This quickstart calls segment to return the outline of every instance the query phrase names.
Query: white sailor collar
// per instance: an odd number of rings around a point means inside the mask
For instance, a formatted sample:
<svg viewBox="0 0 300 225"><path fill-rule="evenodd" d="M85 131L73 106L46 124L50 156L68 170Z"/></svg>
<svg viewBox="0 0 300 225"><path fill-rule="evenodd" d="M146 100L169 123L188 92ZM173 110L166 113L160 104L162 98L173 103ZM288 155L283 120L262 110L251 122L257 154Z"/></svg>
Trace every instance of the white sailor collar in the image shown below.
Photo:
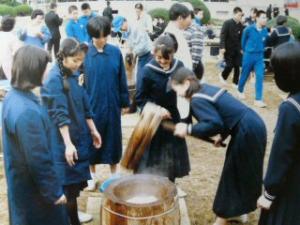
<svg viewBox="0 0 300 225"><path fill-rule="evenodd" d="M170 74L174 72L176 69L179 62L177 59L174 59L172 65L170 69L166 71L162 69L156 61L155 62L154 60L155 64L152 64L151 62L145 65L148 67L158 72L166 74Z"/></svg>
<svg viewBox="0 0 300 225"><path fill-rule="evenodd" d="M216 102L220 96L222 96L226 91L225 89L221 89L218 91L212 96L205 93L196 93L191 97L194 98L202 98L207 100L211 102Z"/></svg>

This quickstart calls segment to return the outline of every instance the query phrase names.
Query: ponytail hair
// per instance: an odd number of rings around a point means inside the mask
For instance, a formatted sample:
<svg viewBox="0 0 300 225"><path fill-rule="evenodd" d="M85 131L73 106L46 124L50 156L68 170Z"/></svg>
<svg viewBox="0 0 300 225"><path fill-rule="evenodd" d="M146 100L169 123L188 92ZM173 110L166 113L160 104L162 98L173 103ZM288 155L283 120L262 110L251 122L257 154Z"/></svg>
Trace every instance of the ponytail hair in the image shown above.
<svg viewBox="0 0 300 225"><path fill-rule="evenodd" d="M73 57L79 54L80 53L84 53L85 55L88 50L88 46L85 44L81 44L73 38L67 38L61 43L59 51L57 55L57 61L61 74L63 77L63 83L64 91L69 91L70 87L70 86L67 79L68 76L72 75L72 71L64 66L63 63L64 58L69 57Z"/></svg>
<svg viewBox="0 0 300 225"><path fill-rule="evenodd" d="M185 96L186 98L190 98L201 89L201 86L193 71L190 70L184 67L180 67L171 77L171 82L177 84L182 84L186 81L188 80L190 83L190 85L187 91Z"/></svg>

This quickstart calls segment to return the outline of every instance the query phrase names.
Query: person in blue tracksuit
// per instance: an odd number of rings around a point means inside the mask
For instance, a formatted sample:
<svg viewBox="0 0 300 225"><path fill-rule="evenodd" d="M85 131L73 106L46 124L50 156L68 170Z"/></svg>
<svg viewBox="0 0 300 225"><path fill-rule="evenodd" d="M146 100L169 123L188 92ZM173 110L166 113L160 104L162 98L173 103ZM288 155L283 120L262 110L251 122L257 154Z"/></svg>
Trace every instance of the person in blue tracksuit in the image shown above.
<svg viewBox="0 0 300 225"><path fill-rule="evenodd" d="M32 45L40 48L45 49L45 44L48 43L52 36L47 26L44 25L44 13L41 9L37 9L32 12L31 17L31 21L26 28L21 28L23 29L18 30L17 34L20 40L23 41L25 45Z"/></svg>
<svg viewBox="0 0 300 225"><path fill-rule="evenodd" d="M243 55L242 70L241 75L238 86L238 96L241 100L245 98L244 92L244 88L251 71L254 70L256 75L255 92L256 97L255 98L254 105L258 107L266 107L266 105L263 101L263 92L264 70L264 51L265 43L268 37L268 32L265 26L267 21L265 12L260 9L257 13L256 24L251 25L246 28L243 33L242 38L242 45Z"/></svg>
<svg viewBox="0 0 300 225"><path fill-rule="evenodd" d="M63 192L62 185L56 173L52 155L52 150L50 131L50 122L47 113L40 104L39 98L31 90L38 86L41 86L43 77L49 58L47 52L34 46L25 46L18 50L15 56L12 71L11 89L4 99L2 117L2 130L4 161L7 184L10 225L69 225L66 210L62 204L66 204L66 198Z"/></svg>
<svg viewBox="0 0 300 225"><path fill-rule="evenodd" d="M102 147L100 151L91 151L90 156L91 172L93 180L89 181L89 190L95 189L95 164L109 164L111 167L111 173L115 173L122 154L121 112L127 112L129 105L129 97L126 74L122 54L119 48L116 47L107 43L107 37L111 32L111 28L110 21L105 17L95 17L90 20L87 27L89 34L92 38L85 60L84 65L87 80L86 87L91 102L91 106L95 115L95 120L96 126L102 135L103 141ZM91 146L92 150L95 147Z"/></svg>
<svg viewBox="0 0 300 225"><path fill-rule="evenodd" d="M191 104L191 114L198 122L195 124L180 123L176 125L174 134L184 138L187 134L206 140L219 134L220 137L214 142L218 148L229 135L231 138L227 149L225 161L221 177L214 202L213 210L217 216L215 225L226 225L228 219L246 214L255 210L257 197L260 196L261 192L263 169L263 162L266 145L266 129L263 121L258 114L236 99L223 89L206 84L200 85L192 71L185 68L180 68L171 78L171 85L177 94L190 100Z"/></svg>
<svg viewBox="0 0 300 225"><path fill-rule="evenodd" d="M85 31L85 27L80 21L78 18L78 10L77 6L73 5L71 5L68 9L68 10L70 17L69 21L66 26L66 34L68 38L72 38L76 39L79 43L88 43L88 37Z"/></svg>
<svg viewBox="0 0 300 225"><path fill-rule="evenodd" d="M83 15L79 18L79 22L82 26L83 24L85 36L86 36L89 43L91 41L91 37L89 35L87 31L87 27L89 20L97 16L97 14L91 10L89 3L83 3L81 6L81 10Z"/></svg>
<svg viewBox="0 0 300 225"><path fill-rule="evenodd" d="M80 225L77 210L77 198L81 190L87 186L87 182L90 178L89 165L89 147L92 142L97 150L101 145L101 138L96 128L92 119L93 115L91 111L88 97L83 87L84 79L83 74L79 75L77 71L83 62L87 48L86 44L80 44L74 39L65 39L62 43L58 55L57 62L50 71L41 91L44 106L46 107L51 118L54 155L54 159L67 199L67 206L69 218L72 225Z"/></svg>
<svg viewBox="0 0 300 225"><path fill-rule="evenodd" d="M300 82L299 78L300 70L299 66L300 58L300 43L296 42L285 43L277 47L273 53L271 63L274 70L276 85L283 91L289 93L287 100L283 101L279 107L279 113L272 147L266 174L264 181L264 194L258 200L257 207L262 208L259 225L294 225L299 224L300 218L299 210L300 206L300 147L300 143L299 139L300 131Z"/></svg>
<svg viewBox="0 0 300 225"><path fill-rule="evenodd" d="M174 72L183 66L182 62L174 58L174 54L177 49L177 44L175 41L174 36L169 36L172 34L164 34L156 40L154 48L154 59L149 62L144 68L142 77L137 85L136 101L139 108L143 109L146 103L150 102L160 106L163 108L161 114L162 118L170 120L174 123L178 123L181 119L177 106L177 97L175 92L167 89L167 84L170 77ZM138 173L149 173L156 174L168 177L173 183L177 177L178 178L188 175L190 170L190 165L186 142L185 140L174 136L171 132L159 127L151 142L149 147L144 153L135 172Z"/></svg>

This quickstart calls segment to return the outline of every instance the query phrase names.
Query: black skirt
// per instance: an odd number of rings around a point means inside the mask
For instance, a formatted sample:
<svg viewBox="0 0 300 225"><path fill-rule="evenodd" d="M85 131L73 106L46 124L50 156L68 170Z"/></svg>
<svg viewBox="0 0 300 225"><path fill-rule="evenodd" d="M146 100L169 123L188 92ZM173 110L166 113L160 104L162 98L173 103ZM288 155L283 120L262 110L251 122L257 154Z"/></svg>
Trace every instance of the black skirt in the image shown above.
<svg viewBox="0 0 300 225"><path fill-rule="evenodd" d="M213 207L213 210L217 216L224 218L229 218L248 213L256 209L257 200L261 194L262 187L263 165L264 156L266 145L266 129L263 122L254 111L249 110L233 130L231 134L231 140L227 149L225 161L221 177L217 191Z"/></svg>
<svg viewBox="0 0 300 225"><path fill-rule="evenodd" d="M172 132L167 131L160 127L153 138L150 145L148 149L146 149L138 166L136 173L145 173L158 175L168 177L172 181L178 178L188 175L190 170L190 165L187 147L185 139L179 138L174 136Z"/></svg>
<svg viewBox="0 0 300 225"><path fill-rule="evenodd" d="M66 195L67 200L70 199L74 199L80 196L80 192L85 188L88 186L86 181L85 181L83 182L82 182L74 184L67 185L63 186L65 197Z"/></svg>

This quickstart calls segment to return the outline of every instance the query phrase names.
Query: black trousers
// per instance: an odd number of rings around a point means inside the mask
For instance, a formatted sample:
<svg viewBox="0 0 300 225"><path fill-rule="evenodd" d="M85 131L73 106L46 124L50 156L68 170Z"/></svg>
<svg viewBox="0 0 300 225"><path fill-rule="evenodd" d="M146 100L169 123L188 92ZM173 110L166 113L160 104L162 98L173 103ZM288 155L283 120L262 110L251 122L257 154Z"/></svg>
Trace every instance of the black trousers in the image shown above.
<svg viewBox="0 0 300 225"><path fill-rule="evenodd" d="M50 54L51 56L52 49L54 46L54 51L55 57L56 57L59 50L60 40L60 38L55 38L57 39L50 39L48 43L48 51Z"/></svg>
<svg viewBox="0 0 300 225"><path fill-rule="evenodd" d="M230 52L226 53L225 51L225 59L226 65L222 73L222 76L226 81L229 76L233 68L234 70L233 83L237 85L239 81L240 72L241 60L242 57L240 52L238 51L234 51L236 52Z"/></svg>

